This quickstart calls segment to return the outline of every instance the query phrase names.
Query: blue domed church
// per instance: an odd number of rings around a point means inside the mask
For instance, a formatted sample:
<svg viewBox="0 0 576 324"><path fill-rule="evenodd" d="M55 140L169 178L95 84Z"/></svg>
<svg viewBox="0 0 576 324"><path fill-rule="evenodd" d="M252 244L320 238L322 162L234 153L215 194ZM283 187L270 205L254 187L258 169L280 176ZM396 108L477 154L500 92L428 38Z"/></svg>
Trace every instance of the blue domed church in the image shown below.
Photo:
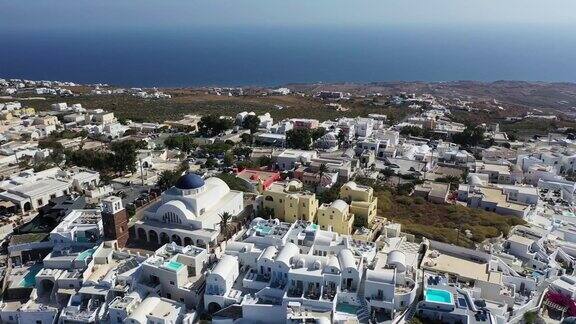
<svg viewBox="0 0 576 324"><path fill-rule="evenodd" d="M161 244L171 242L175 242L180 245L194 245L202 247L214 246L220 229L221 214L227 212L234 216L239 214L244 210L243 192L231 190L225 182L218 178L212 177L205 180L193 173L187 173L180 178L174 186L163 193L160 201L148 208L144 213L144 217L135 224L137 238L148 242Z"/></svg>

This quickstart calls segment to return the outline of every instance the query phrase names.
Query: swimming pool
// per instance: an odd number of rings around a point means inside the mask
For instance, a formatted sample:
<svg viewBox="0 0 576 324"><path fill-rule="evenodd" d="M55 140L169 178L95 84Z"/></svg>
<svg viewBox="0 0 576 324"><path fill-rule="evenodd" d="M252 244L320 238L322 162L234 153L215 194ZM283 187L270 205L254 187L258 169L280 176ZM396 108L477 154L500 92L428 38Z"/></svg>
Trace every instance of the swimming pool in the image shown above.
<svg viewBox="0 0 576 324"><path fill-rule="evenodd" d="M20 287L27 288L33 287L35 284L35 278L42 268L42 264L38 264L29 268L29 271L19 283Z"/></svg>
<svg viewBox="0 0 576 324"><path fill-rule="evenodd" d="M532 276L534 279L538 279L540 277L544 275L544 273L540 271L536 271L538 270L532 272Z"/></svg>
<svg viewBox="0 0 576 324"><path fill-rule="evenodd" d="M448 291L447 290L435 289L427 289L425 293L425 300L428 302L432 302L449 304L453 304L453 298L452 294Z"/></svg>
<svg viewBox="0 0 576 324"><path fill-rule="evenodd" d="M563 216L568 217L576 217L576 216L573 212L565 210L563 210L562 213Z"/></svg>
<svg viewBox="0 0 576 324"><path fill-rule="evenodd" d="M181 267L185 266L183 264L176 261L168 261L163 264L163 267L173 271L178 271Z"/></svg>
<svg viewBox="0 0 576 324"><path fill-rule="evenodd" d="M76 258L76 260L84 261L88 258L91 257L94 253L96 248L93 248L86 250L80 253Z"/></svg>
<svg viewBox="0 0 576 324"><path fill-rule="evenodd" d="M272 229L272 227L265 225L258 225L256 228L257 231L264 235L267 235L271 233Z"/></svg>
<svg viewBox="0 0 576 324"><path fill-rule="evenodd" d="M338 303L336 307L336 310L339 312L350 314L354 315L357 314L358 307L351 305L347 303Z"/></svg>

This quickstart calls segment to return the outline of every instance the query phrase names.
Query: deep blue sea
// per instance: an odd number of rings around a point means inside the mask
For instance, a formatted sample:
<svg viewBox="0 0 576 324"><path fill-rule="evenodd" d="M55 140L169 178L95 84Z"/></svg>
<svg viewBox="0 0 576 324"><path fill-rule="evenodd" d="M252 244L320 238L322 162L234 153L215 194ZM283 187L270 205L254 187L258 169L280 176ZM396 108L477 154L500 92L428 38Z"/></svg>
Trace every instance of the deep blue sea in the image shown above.
<svg viewBox="0 0 576 324"><path fill-rule="evenodd" d="M0 77L74 81L83 83L102 82L124 86L277 85L294 82L336 82L481 80L576 81L576 33L572 30L561 31L536 28L457 28L453 27L415 28L405 26L384 28L235 28L205 28L189 30L91 31L0 31Z"/></svg>

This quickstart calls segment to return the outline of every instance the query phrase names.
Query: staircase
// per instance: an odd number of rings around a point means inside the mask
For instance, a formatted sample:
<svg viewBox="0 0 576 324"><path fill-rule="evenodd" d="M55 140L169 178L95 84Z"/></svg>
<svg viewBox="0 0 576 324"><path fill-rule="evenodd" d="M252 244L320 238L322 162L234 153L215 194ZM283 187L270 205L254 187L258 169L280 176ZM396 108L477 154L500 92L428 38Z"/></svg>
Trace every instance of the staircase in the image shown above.
<svg viewBox="0 0 576 324"><path fill-rule="evenodd" d="M370 323L370 314L368 306L366 300L363 295L359 296L359 300L360 306L357 311L357 317L359 322L362 323Z"/></svg>
<svg viewBox="0 0 576 324"><path fill-rule="evenodd" d="M418 303L414 302L416 303L411 304L404 318L405 322L409 322L411 320L415 313L417 308L416 305Z"/></svg>
<svg viewBox="0 0 576 324"><path fill-rule="evenodd" d="M366 279L365 272L364 274L358 288L358 299L360 306L357 311L357 317L359 322L362 323L370 323L370 314L369 307L367 304L365 296L365 277Z"/></svg>

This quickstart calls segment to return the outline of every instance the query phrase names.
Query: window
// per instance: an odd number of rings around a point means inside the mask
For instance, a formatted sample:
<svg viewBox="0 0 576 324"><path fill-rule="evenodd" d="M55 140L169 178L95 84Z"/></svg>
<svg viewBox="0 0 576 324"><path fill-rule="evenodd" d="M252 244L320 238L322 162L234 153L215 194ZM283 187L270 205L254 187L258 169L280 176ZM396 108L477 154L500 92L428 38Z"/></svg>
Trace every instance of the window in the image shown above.
<svg viewBox="0 0 576 324"><path fill-rule="evenodd" d="M174 285L174 281L170 281L170 284L173 285Z"/></svg>

